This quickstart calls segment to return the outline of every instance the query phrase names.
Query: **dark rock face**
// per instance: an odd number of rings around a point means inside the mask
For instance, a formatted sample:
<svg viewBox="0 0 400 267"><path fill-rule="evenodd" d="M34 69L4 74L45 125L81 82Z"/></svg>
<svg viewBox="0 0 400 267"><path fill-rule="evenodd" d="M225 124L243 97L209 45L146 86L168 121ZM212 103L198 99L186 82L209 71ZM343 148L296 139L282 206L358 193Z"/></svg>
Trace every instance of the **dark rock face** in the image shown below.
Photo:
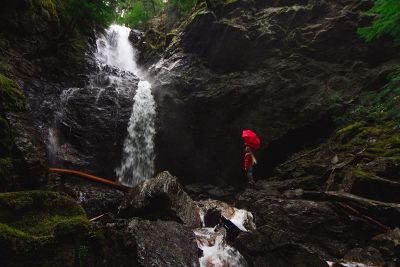
<svg viewBox="0 0 400 267"><path fill-rule="evenodd" d="M14 132L14 143L23 161L21 170L19 170L21 176L26 178L17 182L17 188L37 188L47 182L47 160L46 149L39 132L33 120L30 112L10 113L7 116L8 121Z"/></svg>
<svg viewBox="0 0 400 267"><path fill-rule="evenodd" d="M102 88L97 87L76 89L72 88L65 92L61 97L61 106L57 123L57 127L63 140L72 145L83 157L88 162L88 166L83 166L87 169L95 171L100 175L112 179L114 176L114 168L118 165L120 161L123 142L126 136L126 131L129 119L131 114L134 94L138 81L132 74L124 73L123 76L124 82L130 86L120 86L116 84L112 84L108 87Z"/></svg>
<svg viewBox="0 0 400 267"><path fill-rule="evenodd" d="M127 132L127 126L132 110L133 98L138 82L137 77L131 73L121 71L105 66L102 70L93 71L96 75L81 77L81 87L68 88L68 83L55 84L36 81L25 85L28 96L36 119L41 122L43 130L42 134L48 141L47 145L52 166L71 168L88 171L109 179L115 179L114 169L120 162L122 148Z"/></svg>
<svg viewBox="0 0 400 267"><path fill-rule="evenodd" d="M159 170L167 169L187 183L201 182L226 183L232 184L245 180L242 164L243 149L240 134L243 129L250 128L260 135L264 145L257 155L262 162L256 171L256 177L268 175L276 165L285 160L287 154L301 149L303 145L311 145L320 138L328 136L332 130L329 109L331 95L339 95L344 101L352 99L362 89L380 85L389 65L385 63L399 53L391 48L389 42L367 45L356 34L357 27L368 23L360 14L371 6L371 1L352 2L348 1L236 1L228 4L215 4L207 9L199 7L167 49L163 59L153 66L152 71L155 77L155 90L159 111L158 135L156 139L157 154L156 165ZM377 53L377 47L392 54ZM375 51L379 58L372 56ZM269 147L264 146L269 141Z"/></svg>
<svg viewBox="0 0 400 267"><path fill-rule="evenodd" d="M167 171L159 174L154 178L145 181L132 189L128 196L124 200L119 209L119 216L129 218L134 216L137 217L152 219L156 219L171 220L186 224L188 226L193 228L200 227L201 225L199 214L199 210L196 204L186 193L178 182L176 177L171 176Z"/></svg>
<svg viewBox="0 0 400 267"><path fill-rule="evenodd" d="M167 221L150 221L138 219L132 219L130 220L118 220L113 223L108 223L103 226L97 226L104 234L106 246L107 250L105 252L102 266L138 266L142 267L153 266L159 266L184 267L191 266L195 267L199 266L198 255L198 250L193 231L184 225L175 222Z"/></svg>

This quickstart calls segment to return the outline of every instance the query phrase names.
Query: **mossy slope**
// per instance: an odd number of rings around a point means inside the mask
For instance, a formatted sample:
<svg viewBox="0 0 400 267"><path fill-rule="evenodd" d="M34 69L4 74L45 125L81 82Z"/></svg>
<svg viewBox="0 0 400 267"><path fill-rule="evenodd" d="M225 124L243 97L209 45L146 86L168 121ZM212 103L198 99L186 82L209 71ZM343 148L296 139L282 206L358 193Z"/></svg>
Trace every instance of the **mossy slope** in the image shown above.
<svg viewBox="0 0 400 267"><path fill-rule="evenodd" d="M15 169L18 168L18 163L19 161L14 150L14 142L13 135L5 116L5 112L22 112L27 110L27 105L26 98L20 86L13 80L0 73L0 191L3 191L8 188L12 187L14 177L16 173Z"/></svg>
<svg viewBox="0 0 400 267"><path fill-rule="evenodd" d="M2 252L0 258L0 266L23 266L28 262L35 262L32 266L49 266L56 261L57 258L70 257L69 261L73 263L80 243L87 235L89 227L89 223L84 211L73 199L66 195L58 193L45 191L26 191L22 192L0 193L0 248ZM49 251L52 251L54 258L49 256ZM70 266L67 261L64 266Z"/></svg>
<svg viewBox="0 0 400 267"><path fill-rule="evenodd" d="M378 90L361 93L359 100L350 107L348 112L343 114L336 119L343 124L329 139L313 149L302 151L292 156L290 160L281 165L278 169L276 175L293 179L305 189L312 190L329 190L349 192L360 196L383 201L400 203L400 118L399 114L400 84L400 73L389 75L389 81L386 86Z"/></svg>

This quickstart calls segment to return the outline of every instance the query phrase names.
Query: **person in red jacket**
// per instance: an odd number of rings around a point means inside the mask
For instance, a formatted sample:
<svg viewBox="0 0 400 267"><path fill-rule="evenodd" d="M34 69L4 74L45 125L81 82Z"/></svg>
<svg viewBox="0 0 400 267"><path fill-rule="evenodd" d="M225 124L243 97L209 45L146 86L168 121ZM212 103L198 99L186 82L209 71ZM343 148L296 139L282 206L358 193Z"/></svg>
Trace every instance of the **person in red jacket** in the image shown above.
<svg viewBox="0 0 400 267"><path fill-rule="evenodd" d="M250 184L254 184L253 173L253 166L255 162L255 158L250 147L246 145L245 147L244 166Z"/></svg>

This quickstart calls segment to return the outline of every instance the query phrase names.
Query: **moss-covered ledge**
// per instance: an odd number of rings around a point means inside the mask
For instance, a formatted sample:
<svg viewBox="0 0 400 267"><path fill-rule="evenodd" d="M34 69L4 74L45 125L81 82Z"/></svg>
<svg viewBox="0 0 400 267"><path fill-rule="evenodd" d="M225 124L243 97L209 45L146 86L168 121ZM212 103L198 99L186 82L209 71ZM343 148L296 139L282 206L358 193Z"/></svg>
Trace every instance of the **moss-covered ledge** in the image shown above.
<svg viewBox="0 0 400 267"><path fill-rule="evenodd" d="M71 198L65 194L47 191L26 191L20 192L0 193L0 251L0 266L29 266L24 264L31 262L30 266L59 266L59 260L65 261L62 266L74 266L79 253L79 249L84 243L88 235L89 229L89 221L83 209ZM31 265L33 261L35 264Z"/></svg>

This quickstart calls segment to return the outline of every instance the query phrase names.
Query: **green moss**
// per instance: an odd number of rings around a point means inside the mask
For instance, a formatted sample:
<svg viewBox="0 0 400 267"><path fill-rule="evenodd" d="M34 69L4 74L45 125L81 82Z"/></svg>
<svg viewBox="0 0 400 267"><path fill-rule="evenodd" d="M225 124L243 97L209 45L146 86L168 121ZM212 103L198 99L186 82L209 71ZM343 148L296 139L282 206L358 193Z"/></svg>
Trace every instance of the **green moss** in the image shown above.
<svg viewBox="0 0 400 267"><path fill-rule="evenodd" d="M224 0L224 5L229 5L237 2L237 0Z"/></svg>
<svg viewBox="0 0 400 267"><path fill-rule="evenodd" d="M73 199L66 195L58 193L46 191L27 191L23 192L0 193L0 222L0 244L11 244L12 252L18 254L38 249L42 246L49 242L53 242L60 239L77 238L88 233L89 223L84 211Z"/></svg>
<svg viewBox="0 0 400 267"><path fill-rule="evenodd" d="M50 236L33 236L26 233L17 229L2 223L0 223L0 247L5 248L3 252L8 254L13 252L17 255L19 254L24 255L33 251L38 250L47 244L50 240Z"/></svg>
<svg viewBox="0 0 400 267"><path fill-rule="evenodd" d="M375 175L365 171L361 169L356 167L357 168L353 168L352 172L354 176L362 179L374 179L375 177Z"/></svg>
<svg viewBox="0 0 400 267"><path fill-rule="evenodd" d="M366 123L363 122L357 122L353 123L337 131L338 134L344 134L355 130L360 128L361 127Z"/></svg>
<svg viewBox="0 0 400 267"><path fill-rule="evenodd" d="M83 58L84 55L87 50L87 38L81 35L76 35L70 42L71 51L69 54L71 58L80 60L79 59Z"/></svg>
<svg viewBox="0 0 400 267"><path fill-rule="evenodd" d="M25 111L27 108L26 99L24 94L20 86L14 81L1 74L0 75L0 112L19 111Z"/></svg>
<svg viewBox="0 0 400 267"><path fill-rule="evenodd" d="M11 66L7 63L2 61L0 61L0 73L9 74L10 74L12 69L11 70Z"/></svg>
<svg viewBox="0 0 400 267"><path fill-rule="evenodd" d="M4 190L5 189L9 187L12 182L12 176L15 168L14 167L14 160L11 158L8 157L4 158L0 158L0 189Z"/></svg>
<svg viewBox="0 0 400 267"><path fill-rule="evenodd" d="M34 0L32 3L32 4L43 8L47 10L52 17L57 21L59 20L58 15L58 14L54 0Z"/></svg>

